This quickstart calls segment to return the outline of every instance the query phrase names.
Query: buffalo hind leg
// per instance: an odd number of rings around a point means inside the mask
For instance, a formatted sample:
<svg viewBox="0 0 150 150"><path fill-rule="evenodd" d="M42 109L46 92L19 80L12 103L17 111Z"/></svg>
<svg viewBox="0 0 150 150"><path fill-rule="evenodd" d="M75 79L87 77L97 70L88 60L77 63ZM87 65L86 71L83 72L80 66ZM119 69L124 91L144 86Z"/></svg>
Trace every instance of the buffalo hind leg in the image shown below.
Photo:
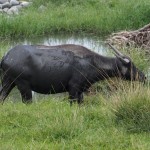
<svg viewBox="0 0 150 150"><path fill-rule="evenodd" d="M2 79L2 85L0 89L0 102L3 103L6 98L14 87L15 87L15 83L6 75L4 75L4 77Z"/></svg>
<svg viewBox="0 0 150 150"><path fill-rule="evenodd" d="M83 92L78 92L78 99L77 100L79 105L83 103Z"/></svg>
<svg viewBox="0 0 150 150"><path fill-rule="evenodd" d="M69 92L70 106L72 106L72 103L77 101L79 105L80 104L83 102L83 91L81 87L82 87L82 85L81 81L79 81L75 79L71 79L69 83L69 86L68 90L69 88L68 92Z"/></svg>
<svg viewBox="0 0 150 150"><path fill-rule="evenodd" d="M22 100L23 103L28 104L32 103L32 92L30 88L26 82L20 82L16 84L18 89L19 90L21 94Z"/></svg>

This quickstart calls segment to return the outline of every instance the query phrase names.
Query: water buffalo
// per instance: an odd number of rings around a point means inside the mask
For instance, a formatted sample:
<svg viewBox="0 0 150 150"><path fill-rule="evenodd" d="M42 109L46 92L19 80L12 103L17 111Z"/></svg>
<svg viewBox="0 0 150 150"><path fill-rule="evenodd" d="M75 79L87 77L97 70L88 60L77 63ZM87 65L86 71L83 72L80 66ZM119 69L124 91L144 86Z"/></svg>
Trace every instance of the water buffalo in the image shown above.
<svg viewBox="0 0 150 150"><path fill-rule="evenodd" d="M28 103L32 102L32 90L38 93L47 94L52 94L65 92L69 92L69 97L71 105L73 100L77 100L79 104L83 101L83 92L87 90L92 84L98 81L113 77L120 77L126 80L136 80L143 81L145 80L145 76L142 72L137 69L129 57L125 56L112 46L110 45L112 48L116 57L106 57L98 54L80 45L67 44L65 45L50 46L38 45L20 45L16 46L8 51L6 55L2 57L1 64L2 75L1 78L2 82L2 86L0 90L0 101L3 103L5 99L13 88L16 86L20 92L24 103Z"/></svg>

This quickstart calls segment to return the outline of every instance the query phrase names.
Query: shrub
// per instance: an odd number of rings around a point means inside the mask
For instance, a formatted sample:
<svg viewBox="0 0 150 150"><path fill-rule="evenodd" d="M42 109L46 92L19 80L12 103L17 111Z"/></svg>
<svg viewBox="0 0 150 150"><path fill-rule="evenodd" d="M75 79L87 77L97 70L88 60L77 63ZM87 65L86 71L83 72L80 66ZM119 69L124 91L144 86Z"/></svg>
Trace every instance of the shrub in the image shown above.
<svg viewBox="0 0 150 150"><path fill-rule="evenodd" d="M150 132L150 94L147 92L141 91L137 91L134 94L134 92L127 95L124 99L117 107L115 110L115 117L117 124L119 124L126 128L128 130L126 131L135 132ZM144 92L144 96L143 94Z"/></svg>

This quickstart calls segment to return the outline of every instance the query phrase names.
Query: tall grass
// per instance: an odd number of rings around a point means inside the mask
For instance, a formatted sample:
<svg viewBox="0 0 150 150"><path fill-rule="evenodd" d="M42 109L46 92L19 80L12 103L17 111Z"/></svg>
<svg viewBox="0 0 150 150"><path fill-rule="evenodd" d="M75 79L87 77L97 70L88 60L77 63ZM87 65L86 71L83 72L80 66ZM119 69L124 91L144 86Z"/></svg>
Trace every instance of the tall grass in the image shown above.
<svg viewBox="0 0 150 150"><path fill-rule="evenodd" d="M149 85L143 85L136 82L128 82L116 79L117 80L106 80L104 83L100 82L96 87L93 95L85 95L84 103L80 108L75 103L71 108L66 95L56 96L45 96L41 95L37 97L31 105L24 105L17 96L18 92L14 90L4 104L0 106L0 145L1 145L0 149L4 150L9 149L14 150L19 149L29 149L33 150L39 149L43 150L52 149L100 149L108 150L110 149L115 150L117 149L148 150L150 146L149 136L150 128L150 103L149 99L150 95L150 89ZM142 58L147 58L139 51L134 51L130 50L130 55L136 65L142 69L147 69L147 60ZM4 40L0 48L5 50L8 46ZM129 52L124 49L124 53Z"/></svg>
<svg viewBox="0 0 150 150"><path fill-rule="evenodd" d="M113 93L108 97L106 99L105 95L97 93L96 96L85 96L85 101L83 106L79 107L75 104L71 107L67 101L57 97L53 98L42 97L39 101L27 106L19 102L14 103L12 98L2 106L0 106L1 111L0 116L1 123L0 126L0 141L1 149L62 149L115 149L139 149L148 150L150 145L149 138L149 120L150 122L149 113L149 101L148 97L149 95L150 89L144 87L138 84L136 88L128 84L128 86L124 86L124 90L120 88L117 93Z"/></svg>
<svg viewBox="0 0 150 150"><path fill-rule="evenodd" d="M115 111L116 118L116 122L127 128L128 131L133 132L150 132L150 96L149 91L146 92L143 90L139 92L139 90L137 90L138 87L135 88L137 89L133 91L128 95L124 97L119 97L121 98L123 102L121 103Z"/></svg>
<svg viewBox="0 0 150 150"><path fill-rule="evenodd" d="M150 4L148 0L143 1L141 0L133 1L135 0L126 1L128 0L106 0L108 1L100 0L90 0L86 1L78 0L74 1L70 0L64 1L56 0L58 1L50 0L51 1L34 0L32 6L27 9L22 11L18 16L10 17L3 15L0 16L0 37L22 37L37 36L58 33L62 32L75 33L80 33L78 34L87 33L93 33L97 35L102 35L106 34L120 30L128 29L129 30L138 28L150 22L149 18L150 10L149 11ZM38 7L43 4L48 8L43 11L38 11Z"/></svg>
<svg viewBox="0 0 150 150"><path fill-rule="evenodd" d="M127 82L119 80L111 80L113 79L101 82L93 88L94 94L89 96L85 95L84 105L79 108L76 104L71 107L66 96L56 97L39 96L34 100L33 104L27 106L18 101L21 99L16 97L17 94L15 90L12 93L4 104L0 106L0 149L4 150L9 149L15 150L18 149L42 149L94 149L115 150L117 149L148 150L150 146L149 136L150 110L150 103L149 99L150 95L150 88L148 84L144 85L137 83ZM0 56L4 55L5 51L10 47L9 38L31 37L64 32L64 34L68 33L76 33L80 34L85 33L92 33L99 35L108 33L124 29L135 29L149 22L149 1L133 0L128 1L126 0L89 0L85 1L81 0L61 0L34 0L31 7L23 11L20 15L12 17L0 15L0 35L1 39L0 50ZM125 53L128 53L139 68L143 70L147 70L149 64L144 54L139 51L132 50L128 51L125 49ZM37 10L41 3L49 8L41 12Z"/></svg>

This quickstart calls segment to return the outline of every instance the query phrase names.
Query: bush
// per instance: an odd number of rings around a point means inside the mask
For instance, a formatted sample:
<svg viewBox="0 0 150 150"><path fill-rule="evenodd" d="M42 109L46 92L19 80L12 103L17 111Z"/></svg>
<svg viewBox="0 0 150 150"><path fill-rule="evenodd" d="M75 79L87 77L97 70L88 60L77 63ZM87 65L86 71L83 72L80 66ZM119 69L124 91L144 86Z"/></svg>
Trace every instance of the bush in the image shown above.
<svg viewBox="0 0 150 150"><path fill-rule="evenodd" d="M128 131L133 132L150 132L150 94L145 92L139 91L141 92L132 93L134 94L130 93L127 97L125 97L124 101L120 103L118 107L116 108L115 113L116 120L117 124L121 124L123 127L127 128ZM144 96L143 94L144 92Z"/></svg>

